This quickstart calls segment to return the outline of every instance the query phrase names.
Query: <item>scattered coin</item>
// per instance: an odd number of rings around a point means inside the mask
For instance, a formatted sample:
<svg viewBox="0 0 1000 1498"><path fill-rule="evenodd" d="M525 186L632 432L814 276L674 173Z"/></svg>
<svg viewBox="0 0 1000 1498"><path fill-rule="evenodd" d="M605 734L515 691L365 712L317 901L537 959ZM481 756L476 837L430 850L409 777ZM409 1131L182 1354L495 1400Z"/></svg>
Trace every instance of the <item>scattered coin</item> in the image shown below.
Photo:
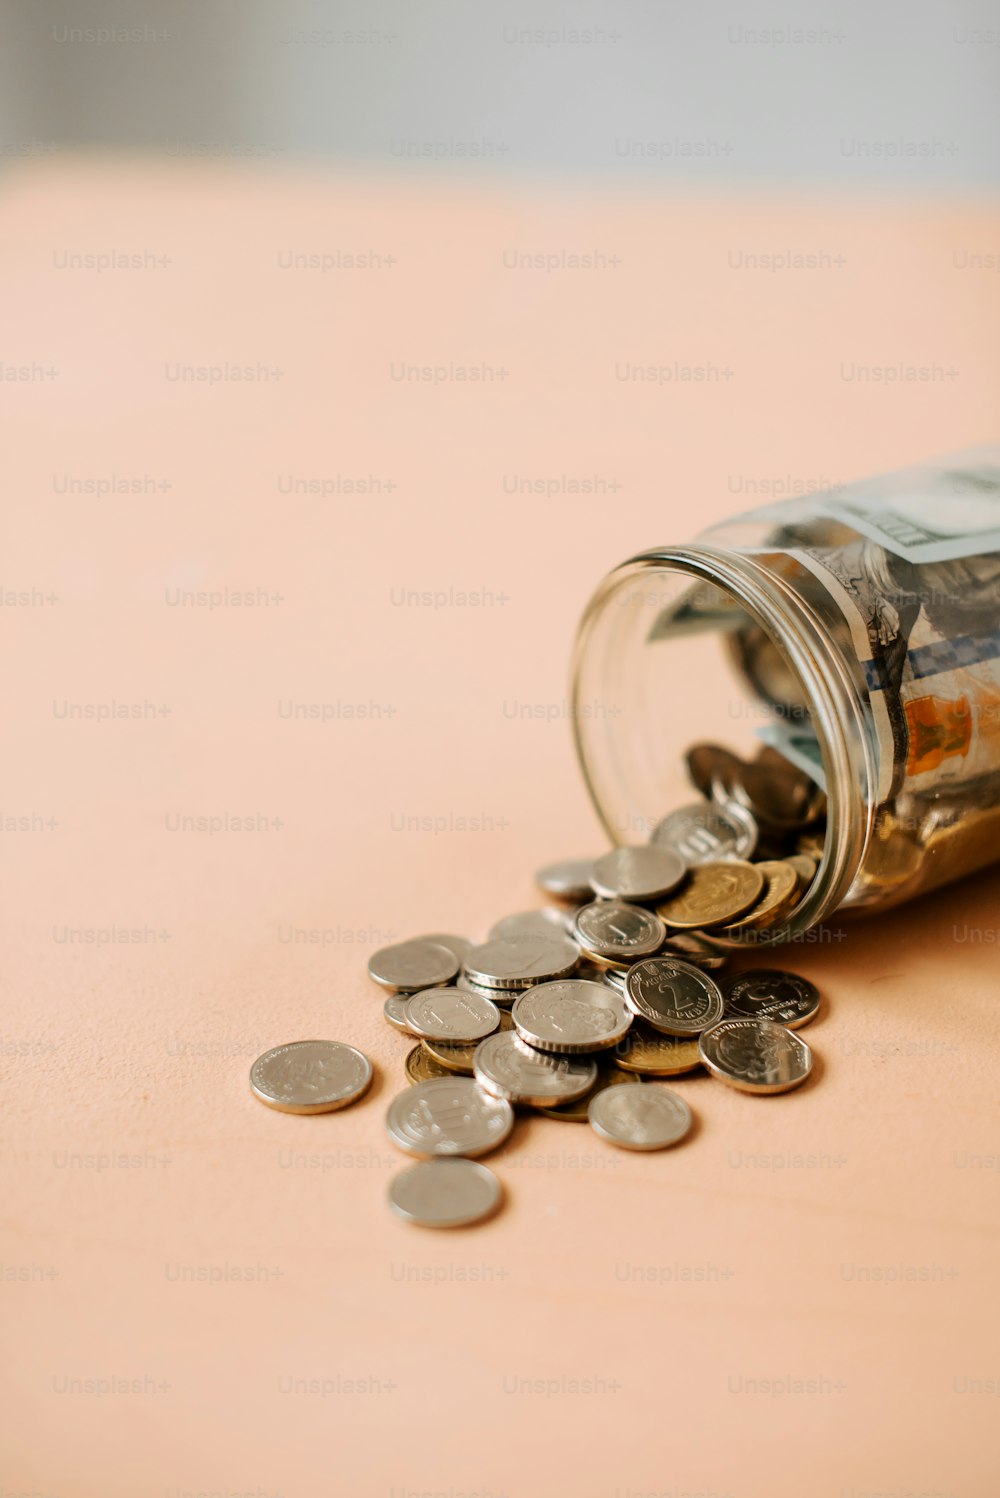
<svg viewBox="0 0 1000 1498"><path fill-rule="evenodd" d="M467 1226L482 1220L496 1211L502 1199L502 1189L496 1176L488 1167L471 1160L456 1158L422 1162L409 1166L394 1177L389 1186L390 1205L399 1216L415 1225L436 1228L450 1228Z"/></svg>
<svg viewBox="0 0 1000 1498"><path fill-rule="evenodd" d="M657 1032L638 1019L613 1054L614 1064L625 1071L646 1076L675 1076L697 1069L703 1064L696 1036L684 1039Z"/></svg>
<svg viewBox="0 0 1000 1498"><path fill-rule="evenodd" d="M589 1105L588 1114L590 1125L601 1137L622 1148L640 1151L658 1150L674 1145L686 1136L692 1125L691 1111L686 1101L674 1092L660 1085L650 1084L636 1089L606 1088L594 1096Z"/></svg>
<svg viewBox="0 0 1000 1498"><path fill-rule="evenodd" d="M452 1074L452 1069L442 1064L431 1056L423 1044L418 1044L409 1051L404 1062L404 1068L409 1082L413 1085L435 1079L446 1078Z"/></svg>
<svg viewBox="0 0 1000 1498"><path fill-rule="evenodd" d="M576 938L590 959L607 959L630 963L658 950L667 934L662 919L641 907L622 902L598 900L582 907L577 913L575 925Z"/></svg>
<svg viewBox="0 0 1000 1498"><path fill-rule="evenodd" d="M513 1126L514 1114L509 1102L486 1092L470 1079L458 1075L420 1082L395 1098L387 1112L386 1127L392 1141L407 1152L425 1157L448 1156L478 1156L498 1147L508 1136Z"/></svg>
<svg viewBox="0 0 1000 1498"><path fill-rule="evenodd" d="M386 997L383 1007L383 1014L388 1023L401 1033L409 1035L413 1033L410 1029L406 1017L407 994L392 993Z"/></svg>
<svg viewBox="0 0 1000 1498"><path fill-rule="evenodd" d="M457 974L460 964L454 953L445 946L424 940L413 940L380 948L369 958L368 967L369 976L381 986L398 991L414 992L424 988L450 982Z"/></svg>
<svg viewBox="0 0 1000 1498"><path fill-rule="evenodd" d="M688 867L679 854L671 848L646 845L617 848L595 861L591 873L591 883L597 895L605 898L639 902L656 900L672 892L683 881Z"/></svg>
<svg viewBox="0 0 1000 1498"><path fill-rule="evenodd" d="M596 1062L588 1058L546 1054L526 1044L514 1033L498 1033L481 1042L476 1050L474 1061L476 1081L492 1094L510 1101L538 1106L568 1101L583 1095L593 1084L597 1076Z"/></svg>
<svg viewBox="0 0 1000 1498"><path fill-rule="evenodd" d="M491 927L488 933L488 941L510 937L551 937L553 933L571 936L572 913L557 907L551 906L540 909L517 913L502 918Z"/></svg>
<svg viewBox="0 0 1000 1498"><path fill-rule="evenodd" d="M677 893L658 906L657 912L668 928L693 929L730 924L734 919L747 911L759 898L764 888L764 876L756 865L734 859L726 861L704 863L693 869L685 886Z"/></svg>
<svg viewBox="0 0 1000 1498"><path fill-rule="evenodd" d="M594 861L591 857L559 861L545 866L536 873L536 883L547 893L561 899L582 902L588 900L591 896L590 873Z"/></svg>
<svg viewBox="0 0 1000 1498"><path fill-rule="evenodd" d="M768 969L745 972L729 979L724 988L726 1017L770 1019L790 1029L798 1029L816 1016L820 1005L820 993L815 985L798 975L785 971Z"/></svg>
<svg viewBox="0 0 1000 1498"><path fill-rule="evenodd" d="M758 861L754 866L765 880L763 893L758 901L739 919L723 928L720 934L737 936L743 931L757 931L779 923L798 903L799 880L795 871L787 861L781 860Z"/></svg>
<svg viewBox="0 0 1000 1498"><path fill-rule="evenodd" d="M632 1016L623 999L611 991L607 984L581 979L569 979L541 984L526 991L516 1000L512 1010L513 1025L522 1040L542 1051L562 1054L583 1053L612 1047L623 1037L631 1025Z"/></svg>
<svg viewBox="0 0 1000 1498"><path fill-rule="evenodd" d="M699 1042L702 1060L714 1077L739 1090L762 1094L773 1094L787 1091L804 1083L811 1072L812 1056L808 1045L788 1028L769 1019L726 1019L702 1035Z"/></svg>
<svg viewBox="0 0 1000 1498"><path fill-rule="evenodd" d="M757 843L758 829L751 814L736 803L727 803L725 807L710 803L694 803L671 812L656 825L651 836L652 844L673 849L689 867L731 858L746 859L753 853Z"/></svg>
<svg viewBox="0 0 1000 1498"><path fill-rule="evenodd" d="M694 1036L722 1020L724 1009L722 991L710 976L691 964L675 958L659 956L638 963L629 970L625 991L625 1002L632 1012L663 1033L679 1037Z"/></svg>
<svg viewBox="0 0 1000 1498"><path fill-rule="evenodd" d="M409 997L406 1004L406 1021L411 1032L422 1039L466 1043L479 1041L499 1027L500 1015L496 1005L490 1000L454 987L440 987L422 991Z"/></svg>
<svg viewBox="0 0 1000 1498"><path fill-rule="evenodd" d="M580 955L578 945L567 936L553 929L551 935L500 937L472 949L465 959L465 973L474 982L489 988L526 987L533 984L568 975L576 965Z"/></svg>
<svg viewBox="0 0 1000 1498"><path fill-rule="evenodd" d="M729 961L729 952L724 948L719 946L704 933L696 931L671 931L664 945L663 955L675 955L698 966L707 971L716 971L726 966Z"/></svg>
<svg viewBox="0 0 1000 1498"><path fill-rule="evenodd" d="M535 1111L557 1120L587 1123L589 1103L596 1093L608 1087L628 1083L642 1084L642 1075L621 1069L603 1057L597 1057L598 1076L591 1088L579 1098L569 1102L552 1106L538 1106Z"/></svg>
<svg viewBox="0 0 1000 1498"><path fill-rule="evenodd" d="M424 1039L421 1043L432 1059L449 1072L473 1075L474 1068L473 1063L474 1053L479 1042L462 1043L438 1042ZM510 1010L500 1008L500 1031L508 1031L513 1029L513 1020Z"/></svg>
<svg viewBox="0 0 1000 1498"><path fill-rule="evenodd" d="M444 947L453 954L459 964L463 963L466 952L475 944L469 939L463 936L450 934L433 934L419 937L415 939Z"/></svg>
<svg viewBox="0 0 1000 1498"><path fill-rule="evenodd" d="M268 1106L292 1114L314 1114L337 1110L354 1102L366 1092L372 1081L373 1071L371 1063L362 1052L347 1044L325 1040L302 1040L274 1047L257 1058L250 1071L250 1085L255 1095Z"/></svg>

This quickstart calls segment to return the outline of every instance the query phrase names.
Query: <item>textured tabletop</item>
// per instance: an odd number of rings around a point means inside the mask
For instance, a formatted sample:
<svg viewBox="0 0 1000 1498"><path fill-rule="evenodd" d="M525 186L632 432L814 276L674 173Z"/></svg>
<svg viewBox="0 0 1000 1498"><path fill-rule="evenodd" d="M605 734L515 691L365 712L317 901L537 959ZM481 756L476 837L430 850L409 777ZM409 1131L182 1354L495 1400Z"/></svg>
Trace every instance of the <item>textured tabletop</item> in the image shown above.
<svg viewBox="0 0 1000 1498"><path fill-rule="evenodd" d="M991 873L882 919L831 928L790 962L823 988L812 1081L786 1098L748 1098L699 1075L675 1082L699 1120L691 1141L658 1155L617 1152L585 1127L525 1116L493 1163L508 1195L503 1214L478 1229L434 1236L390 1217L386 1183L404 1163L383 1129L408 1043L388 1027L364 962L375 945L427 930L483 935L495 918L533 903L537 865L604 847L572 756L565 681L576 620L595 583L615 561L769 497L874 472L996 437L1000 281L986 270L1000 221L970 202L573 192L215 168L83 161L26 168L4 192L1 398L8 474L4 529L2 1393L1 1493L67 1498L328 1498L471 1498L857 1498L870 1494L981 1498L995 1491L997 1202L1000 1162L996 1031L1000 876ZM272 1044L314 1035L350 1041L372 1057L377 1078L362 1103L318 1118L264 1109L247 1087L250 1061ZM699 682L678 680L678 707L699 734ZM810 266L766 271L747 256L813 255ZM858 368L926 368L925 377L858 377ZM676 372L653 381L621 378L634 365Z"/></svg>

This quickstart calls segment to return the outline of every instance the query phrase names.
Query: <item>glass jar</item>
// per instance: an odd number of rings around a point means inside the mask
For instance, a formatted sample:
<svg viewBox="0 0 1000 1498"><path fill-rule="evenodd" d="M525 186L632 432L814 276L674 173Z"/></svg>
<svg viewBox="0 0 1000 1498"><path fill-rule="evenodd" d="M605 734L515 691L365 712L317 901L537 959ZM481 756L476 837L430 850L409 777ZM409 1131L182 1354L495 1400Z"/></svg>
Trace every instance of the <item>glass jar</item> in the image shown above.
<svg viewBox="0 0 1000 1498"><path fill-rule="evenodd" d="M761 940L793 939L839 908L886 908L1000 858L1000 447L983 449L825 492L760 508L708 529L688 546L654 548L621 564L600 584L579 626L573 662L572 713L577 752L591 796L613 843L640 843L668 811L693 797L684 770L684 752L696 739L729 742L738 752L764 741L810 774L827 793L826 830L817 874L779 930L758 935Z"/></svg>

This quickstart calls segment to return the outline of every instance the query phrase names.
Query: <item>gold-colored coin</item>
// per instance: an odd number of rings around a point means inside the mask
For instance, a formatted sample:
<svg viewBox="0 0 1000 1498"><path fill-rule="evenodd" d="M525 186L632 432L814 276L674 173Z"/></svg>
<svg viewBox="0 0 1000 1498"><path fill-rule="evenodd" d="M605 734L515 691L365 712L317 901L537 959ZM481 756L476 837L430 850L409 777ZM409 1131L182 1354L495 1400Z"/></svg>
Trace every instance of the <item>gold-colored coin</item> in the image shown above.
<svg viewBox="0 0 1000 1498"><path fill-rule="evenodd" d="M789 856L783 861L793 868L800 882L800 886L803 890L809 886L815 876L818 862L809 854L801 852Z"/></svg>
<svg viewBox="0 0 1000 1498"><path fill-rule="evenodd" d="M408 1080L412 1085L437 1078L446 1078L454 1074L432 1058L422 1045L416 1045L406 1056L404 1065Z"/></svg>
<svg viewBox="0 0 1000 1498"><path fill-rule="evenodd" d="M741 860L727 860L706 863L693 868L680 892L671 896L657 907L658 914L668 927L682 930L731 924L738 917L746 913L759 899L765 887L765 879L760 867Z"/></svg>
<svg viewBox="0 0 1000 1498"><path fill-rule="evenodd" d="M701 1065L698 1036L679 1038L657 1032L637 1021L612 1053L614 1064L625 1072L660 1077L678 1075L695 1069Z"/></svg>
<svg viewBox="0 0 1000 1498"><path fill-rule="evenodd" d="M592 1097L607 1087L624 1083L641 1083L642 1077L635 1073L604 1062L598 1062L599 1067L597 1080L591 1089L580 1098L557 1106L544 1106L536 1107L536 1111L555 1119L565 1121L588 1122L588 1107Z"/></svg>
<svg viewBox="0 0 1000 1498"><path fill-rule="evenodd" d="M438 1042L423 1040L421 1044L431 1059L448 1072L473 1075L473 1055L479 1042L466 1043ZM510 1010L501 1009L499 1031L507 1031L515 1028Z"/></svg>
<svg viewBox="0 0 1000 1498"><path fill-rule="evenodd" d="M760 861L754 866L764 875L765 885L762 897L748 912L737 921L725 927L720 934L737 934L744 931L756 931L778 924L788 914L798 901L799 881L798 876L789 861L779 860Z"/></svg>
<svg viewBox="0 0 1000 1498"><path fill-rule="evenodd" d="M812 857L819 861L823 855L825 844L825 830L817 830L799 837L797 852Z"/></svg>

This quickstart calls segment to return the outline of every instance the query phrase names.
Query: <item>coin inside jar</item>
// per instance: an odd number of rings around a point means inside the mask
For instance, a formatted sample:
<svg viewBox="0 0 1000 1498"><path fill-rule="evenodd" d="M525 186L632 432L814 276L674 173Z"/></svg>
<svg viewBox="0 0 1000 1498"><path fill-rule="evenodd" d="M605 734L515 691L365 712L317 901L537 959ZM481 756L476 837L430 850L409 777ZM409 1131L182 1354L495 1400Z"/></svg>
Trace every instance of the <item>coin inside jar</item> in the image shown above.
<svg viewBox="0 0 1000 1498"><path fill-rule="evenodd" d="M695 929L729 924L756 903L764 889L764 876L757 866L737 859L704 863L692 870L687 882L680 891L658 906L657 912L668 928Z"/></svg>
<svg viewBox="0 0 1000 1498"><path fill-rule="evenodd" d="M599 1050L614 1046L626 1033L632 1023L632 1016L623 999L606 984L584 979L569 979L542 984L529 989L516 1000L512 1010L513 1026L524 1041L542 1051L567 1054Z"/></svg>
<svg viewBox="0 0 1000 1498"><path fill-rule="evenodd" d="M754 865L764 878L764 889L758 901L739 919L720 929L719 934L727 937L738 936L745 931L758 931L777 924L790 912L797 902L799 890L799 877L789 863L783 860L765 860Z"/></svg>
<svg viewBox="0 0 1000 1498"><path fill-rule="evenodd" d="M395 990L414 992L424 988L450 982L458 972L460 963L456 955L445 946L424 940L413 940L380 948L368 959L368 975L381 986Z"/></svg>
<svg viewBox="0 0 1000 1498"><path fill-rule="evenodd" d="M466 1043L479 1041L499 1027L500 1015L496 1005L490 1000L455 987L439 987L421 991L411 996L406 1003L405 1016L411 1033L423 1039Z"/></svg>
<svg viewBox="0 0 1000 1498"><path fill-rule="evenodd" d="M670 894L686 876L687 865L673 848L644 845L617 848L596 860L591 871L591 884L596 894L604 898L635 902L652 901Z"/></svg>
<svg viewBox="0 0 1000 1498"><path fill-rule="evenodd" d="M654 829L650 840L652 844L673 849L689 867L731 858L748 859L756 847L758 830L752 815L735 802L727 802L724 807L713 803L695 803L677 809L662 819Z"/></svg>
<svg viewBox="0 0 1000 1498"><path fill-rule="evenodd" d="M723 993L712 978L693 965L676 958L659 956L638 963L629 970L625 991L625 1002L632 1012L663 1033L680 1037L696 1035L720 1021L723 1015Z"/></svg>
<svg viewBox="0 0 1000 1498"><path fill-rule="evenodd" d="M812 1054L807 1044L788 1028L769 1019L726 1019L701 1036L699 1043L702 1060L713 1076L735 1089L758 1094L776 1094L791 1090L808 1080L812 1064Z"/></svg>
<svg viewBox="0 0 1000 1498"><path fill-rule="evenodd" d="M488 1167L468 1159L456 1158L421 1162L408 1167L394 1177L389 1186L389 1198L392 1209L405 1220L415 1225L434 1228L455 1228L481 1221L496 1211L502 1201L502 1189L496 1176Z"/></svg>
<svg viewBox="0 0 1000 1498"><path fill-rule="evenodd" d="M589 1105L588 1116L592 1128L603 1138L619 1147L639 1151L659 1150L674 1145L688 1134L693 1122L690 1107L677 1093L658 1084L652 1083L637 1089L605 1089L594 1096Z"/></svg>

